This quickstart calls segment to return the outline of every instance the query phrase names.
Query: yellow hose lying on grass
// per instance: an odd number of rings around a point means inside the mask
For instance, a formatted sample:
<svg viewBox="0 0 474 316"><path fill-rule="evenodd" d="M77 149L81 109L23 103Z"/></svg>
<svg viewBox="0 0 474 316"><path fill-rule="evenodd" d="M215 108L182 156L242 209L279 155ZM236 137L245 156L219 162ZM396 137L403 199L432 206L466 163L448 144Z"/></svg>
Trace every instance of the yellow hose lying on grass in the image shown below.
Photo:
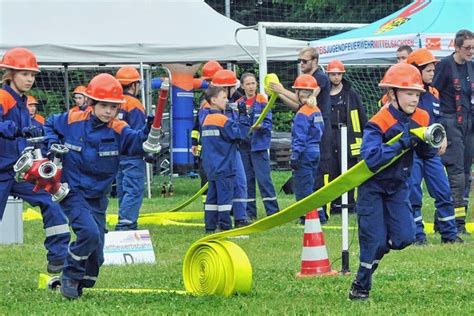
<svg viewBox="0 0 474 316"><path fill-rule="evenodd" d="M236 293L243 294L250 291L252 280L252 269L248 258L243 250L235 244L223 239L230 237L255 233L265 231L295 220L304 215L309 211L322 206L335 199L342 194L355 188L377 173L386 168L406 152L405 150L374 173L369 169L363 160L325 186L312 194L281 211L258 221L248 226L206 236L193 243L186 253L183 264L183 277L186 290L197 295L221 295L228 296ZM425 128L412 129L412 132L424 140ZM387 143L392 144L400 139L401 133Z"/></svg>

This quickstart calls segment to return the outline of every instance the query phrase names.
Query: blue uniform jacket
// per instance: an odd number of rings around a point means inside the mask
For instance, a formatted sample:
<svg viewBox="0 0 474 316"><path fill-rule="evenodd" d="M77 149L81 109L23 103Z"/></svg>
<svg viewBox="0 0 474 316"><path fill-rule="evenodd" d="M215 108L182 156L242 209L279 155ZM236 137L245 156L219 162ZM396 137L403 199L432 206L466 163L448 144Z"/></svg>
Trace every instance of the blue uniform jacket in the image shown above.
<svg viewBox="0 0 474 316"><path fill-rule="evenodd" d="M260 128L254 129L252 134L249 139L245 141L250 144L251 151L269 150L271 141L272 121L272 113L270 110L261 124ZM250 121L252 125L258 120L263 110L268 102L265 96L258 94L254 98L248 99L244 96L237 101L239 103L243 102L247 104L247 110L250 116Z"/></svg>
<svg viewBox="0 0 474 316"><path fill-rule="evenodd" d="M2 89L0 89L0 173L0 180L10 179L14 176L13 167L19 157L26 146L26 139L21 137L16 137L15 135L24 128L32 125L30 115L26 105L27 98L25 95L21 96L7 85L3 85Z"/></svg>
<svg viewBox="0 0 474 316"><path fill-rule="evenodd" d="M59 114L49 117L44 127L46 135L45 140L49 146L53 143L61 143L69 147L69 152L64 156L62 181L67 182L72 191L80 192L87 198L98 198L107 194L118 170L119 154L128 155L143 155L142 143L146 140L147 136L145 129L135 131L122 121L115 118L107 124L102 123L89 112L80 111Z"/></svg>
<svg viewBox="0 0 474 316"><path fill-rule="evenodd" d="M208 102L204 100L198 112L198 119L199 127L199 131L201 131L202 126L205 119L208 114L209 114L210 110L210 106Z"/></svg>
<svg viewBox="0 0 474 316"><path fill-rule="evenodd" d="M146 118L145 109L141 102L135 97L127 94L124 94L125 103L121 106L118 118L126 122L129 126L135 130L138 130L143 128L146 122Z"/></svg>
<svg viewBox="0 0 474 316"><path fill-rule="evenodd" d="M305 104L298 111L293 119L292 132L292 149L291 160L297 160L303 152L319 152L319 146L324 128L324 122L320 111L318 107L313 108Z"/></svg>
<svg viewBox="0 0 474 316"><path fill-rule="evenodd" d="M118 115L118 118L126 122L132 129L137 130L141 130L145 126L147 117L146 118L145 109L141 102L136 97L126 94L124 94L125 103L121 105L120 111ZM121 159L140 159L143 157L141 156L132 156L134 157L126 156L122 156Z"/></svg>
<svg viewBox="0 0 474 316"><path fill-rule="evenodd" d="M418 107L426 111L430 116L430 124L438 122L440 117L440 113L439 94L436 88L432 87L428 87L427 91L421 94L419 102Z"/></svg>
<svg viewBox="0 0 474 316"><path fill-rule="evenodd" d="M37 114L30 120L32 121L32 125L39 128L43 128L42 127L45 123L45 119L42 115L38 114Z"/></svg>
<svg viewBox="0 0 474 316"><path fill-rule="evenodd" d="M409 124L410 129L422 126L428 126L430 121L429 115L424 109L417 108L413 114L409 116L395 108L391 104L381 109L370 119L365 128L361 148L361 156L366 161L367 165L372 172L376 171L395 157L402 152L403 148L400 142L390 145L386 144L389 140L400 133L404 130L404 124ZM390 166L367 181L374 181L389 191L396 191L403 182L406 182L410 174L413 163L413 151L409 151ZM420 141L414 149L420 158L426 159L436 156L437 150Z"/></svg>
<svg viewBox="0 0 474 316"><path fill-rule="evenodd" d="M235 121L230 119L219 111L211 109L203 123L201 135L203 167L207 175L208 179L213 181L236 174L236 164L237 146L237 142L246 138L250 128L250 119L246 116L239 116L239 121Z"/></svg>

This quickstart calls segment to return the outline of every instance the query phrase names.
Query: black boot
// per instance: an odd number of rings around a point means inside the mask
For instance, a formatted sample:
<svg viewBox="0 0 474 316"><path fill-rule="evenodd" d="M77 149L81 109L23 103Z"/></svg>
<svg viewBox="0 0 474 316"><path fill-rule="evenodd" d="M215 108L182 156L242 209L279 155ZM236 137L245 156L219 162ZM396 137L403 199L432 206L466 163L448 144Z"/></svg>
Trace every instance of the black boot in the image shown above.
<svg viewBox="0 0 474 316"><path fill-rule="evenodd" d="M442 238L441 241L442 244L460 244L464 243L464 240L458 236L457 235L454 239L450 240L451 239L446 239Z"/></svg>
<svg viewBox="0 0 474 316"><path fill-rule="evenodd" d="M471 234L468 232L467 232L465 224L465 218L463 217L459 217L455 219L456 225L458 232L458 234L467 235L467 236Z"/></svg>
<svg viewBox="0 0 474 316"><path fill-rule="evenodd" d="M369 290L362 288L362 286L356 281L354 281L351 286L349 293L349 299L352 300L359 300L364 301L368 299L369 297Z"/></svg>

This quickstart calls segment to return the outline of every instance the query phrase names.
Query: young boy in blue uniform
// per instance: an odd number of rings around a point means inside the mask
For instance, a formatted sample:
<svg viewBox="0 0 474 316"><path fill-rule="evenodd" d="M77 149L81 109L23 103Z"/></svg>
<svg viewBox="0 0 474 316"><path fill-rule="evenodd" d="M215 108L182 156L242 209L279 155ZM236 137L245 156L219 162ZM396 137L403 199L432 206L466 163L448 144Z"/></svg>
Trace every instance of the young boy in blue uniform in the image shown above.
<svg viewBox="0 0 474 316"><path fill-rule="evenodd" d="M204 120L201 134L203 166L207 176L209 185L205 207L205 229L207 233L212 233L216 231L218 223L220 230L228 230L232 228L230 213L234 196L234 190L237 169L236 165L238 152L237 147L237 142L246 138L250 128L250 124L245 105L239 107L239 114L238 121L234 121L223 114L227 103L227 92L225 87L212 85L206 90L205 99L210 105L209 113Z"/></svg>
<svg viewBox="0 0 474 316"><path fill-rule="evenodd" d="M269 153L271 139L272 123L272 114L270 110L261 124L253 129L251 136L240 144L240 151L245 171L247 183L247 215L252 219L257 219L256 196L256 180L257 180L265 210L268 216L278 212L279 208L275 191L271 176L271 171ZM267 104L267 98L257 92L257 83L255 75L251 73L244 73L241 77L241 84L246 94L236 102L246 104L252 125L256 122Z"/></svg>
<svg viewBox="0 0 474 316"><path fill-rule="evenodd" d="M297 97L301 105L293 120L292 131L292 150L290 164L293 171L295 199L298 201L313 193L314 189L314 183L316 178L320 156L320 144L324 128L324 124L322 115L317 105L316 96L314 93L318 86L316 79L312 75L304 74L297 77L293 86Z"/></svg>
<svg viewBox="0 0 474 316"><path fill-rule="evenodd" d="M237 146L237 152L235 164L236 171L234 193L232 204L232 210L234 218L234 223L236 228L246 226L251 223L247 214L247 184L246 177L239 146ZM228 118L234 121L239 121L239 117L240 115L238 111L237 101L241 96L240 92L237 90L238 80L235 73L230 70L224 69L216 72L213 77L211 83L213 85L223 87L227 93L228 99L224 113Z"/></svg>
<svg viewBox="0 0 474 316"><path fill-rule="evenodd" d="M402 249L413 243L415 236L415 230L410 201L408 181L413 163L414 151L410 150L390 166L363 183L359 188L356 209L358 216L360 255L360 264L356 278L351 287L349 294L350 300L364 300L368 299L372 284L372 276L384 255L392 249ZM374 172L407 149L415 149L421 159L431 158L436 155L436 150L424 143L418 142L415 136L410 135L410 129L422 126L428 126L430 121L429 113L417 107L420 94L424 91L422 79L419 70L414 66L404 63L400 63L389 68L379 86L389 89L391 103L383 108L369 120L364 130L361 148L361 154L370 170ZM400 140L391 146L385 142L402 132Z"/></svg>
<svg viewBox="0 0 474 316"><path fill-rule="evenodd" d="M117 172L119 163L119 155L143 155L142 143L146 140L150 127L149 123L141 130L133 130L124 122L116 118L123 99L123 91L119 82L112 76L108 74L99 74L91 80L86 91L86 95L92 102L92 111L71 112L54 115L48 119L44 127L46 134L45 142L50 146L54 143L62 143L69 148L69 152L64 156L62 182L66 182L70 186L70 191L66 198L61 201L61 205L69 220L69 224L76 235L76 240L70 244L68 254L61 278L61 294L67 298L75 299L81 296L83 287L92 287L95 283L99 273L99 269L104 260L103 252L106 217L106 211L108 203L107 195Z"/></svg>
<svg viewBox="0 0 474 316"><path fill-rule="evenodd" d="M201 142L200 140L202 123L209 112L210 107L207 101L204 100L204 94L199 103L199 107L197 115L195 120L195 124L191 133L191 137L192 145L191 149L192 153L196 158L197 160L199 176L201 181L201 188L208 182L207 177L202 166L201 151ZM216 60L210 60L203 65L201 78L206 81L205 86L207 87L210 83L215 73L223 68ZM201 196L202 202L204 205L207 197L207 190Z"/></svg>
<svg viewBox="0 0 474 316"><path fill-rule="evenodd" d="M416 227L416 245L425 245L427 241L423 223L421 210L423 194L421 186L421 183L424 178L429 194L435 199L435 221L437 221L442 243L461 243L464 241L457 234L457 230L455 222L454 205L448 180L440 155L444 154L447 146L446 139L439 150L439 154L429 159L421 159L415 152L414 163L410 180L410 199ZM424 85L426 91L421 94L418 107L428 112L431 118L431 122L439 122L440 115L439 106L439 98L438 91L430 85L433 80L436 60L433 54L427 48L421 48L412 52L408 57L407 62L418 68L421 74Z"/></svg>
<svg viewBox="0 0 474 316"><path fill-rule="evenodd" d="M119 205L118 213L119 217L115 230L136 230L139 213L144 197L145 169L145 162L142 155L128 156L122 155L120 158L119 168L116 179L117 185L117 193ZM117 71L116 78L121 84L124 90L124 97L125 103L121 106L118 118L126 122L129 126L135 130L141 130L146 122L147 117L145 113L145 108L137 97L140 91L140 86L141 78L137 69L131 66L124 66Z"/></svg>
<svg viewBox="0 0 474 316"><path fill-rule="evenodd" d="M68 244L71 237L67 223L67 219L58 204L52 201L50 194L43 190L33 193L33 184L26 182L17 183L14 178L15 174L13 167L27 145L26 138L42 136L42 128L34 125L31 120L27 105L27 97L24 93L31 89L35 80L35 75L40 71L35 56L31 51L24 48L13 48L4 54L0 67L6 69L2 79L4 84L0 91L0 222L2 219L9 195L19 197L34 206L39 206L41 210L46 237L44 244L47 250L47 258L48 262L47 269L48 273L60 273L67 254Z"/></svg>

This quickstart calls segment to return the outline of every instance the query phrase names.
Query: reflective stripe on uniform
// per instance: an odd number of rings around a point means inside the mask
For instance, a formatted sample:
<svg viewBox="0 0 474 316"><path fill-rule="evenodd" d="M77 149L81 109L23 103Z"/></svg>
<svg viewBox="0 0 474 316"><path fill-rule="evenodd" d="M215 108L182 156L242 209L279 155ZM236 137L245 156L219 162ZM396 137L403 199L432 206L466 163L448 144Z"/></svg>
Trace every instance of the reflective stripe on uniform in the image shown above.
<svg viewBox="0 0 474 316"><path fill-rule="evenodd" d="M191 138L195 139L199 141L200 135L199 131L195 130L193 130L191 134Z"/></svg>
<svg viewBox="0 0 474 316"><path fill-rule="evenodd" d="M266 197L262 198L262 201L272 201L277 200L277 197L275 196L273 197Z"/></svg>
<svg viewBox="0 0 474 316"><path fill-rule="evenodd" d="M361 133L361 129L359 115L358 110L352 110L351 112L350 110L351 121L354 134L359 133ZM354 156L360 155L360 147L362 142L362 138L360 137L355 137L355 142L356 143L350 144L351 154Z"/></svg>
<svg viewBox="0 0 474 316"><path fill-rule="evenodd" d="M374 260L372 263L360 262L360 266L365 268L368 269L372 269L374 264L379 264L380 260Z"/></svg>
<svg viewBox="0 0 474 316"><path fill-rule="evenodd" d="M73 254L69 248L68 247L68 252L74 260L79 261L83 260L87 260L89 257L89 255L85 256L80 256Z"/></svg>
<svg viewBox="0 0 474 316"><path fill-rule="evenodd" d="M350 110L351 122L353 127L353 131L357 133L359 133L361 132L361 128L360 123L358 110L352 110L351 112Z"/></svg>
<svg viewBox="0 0 474 316"><path fill-rule="evenodd" d="M230 211L232 209L232 205L220 205L218 206L218 210L219 212Z"/></svg>
<svg viewBox="0 0 474 316"><path fill-rule="evenodd" d="M455 218L454 214L453 216L443 217L444 218L438 217L438 221L446 222L447 221L454 220Z"/></svg>
<svg viewBox="0 0 474 316"><path fill-rule="evenodd" d="M120 224L128 224L126 225L130 224L133 224L134 222L130 220L126 219L121 219L117 222Z"/></svg>
<svg viewBox="0 0 474 316"><path fill-rule="evenodd" d="M218 205L205 204L205 211L217 211L218 209Z"/></svg>
<svg viewBox="0 0 474 316"><path fill-rule="evenodd" d="M80 146L73 145L69 143L65 142L64 144L67 148L75 151L80 152L82 151L82 147Z"/></svg>
<svg viewBox="0 0 474 316"><path fill-rule="evenodd" d="M220 131L218 130L206 130L202 131L202 133L203 138L204 137L211 136L220 136Z"/></svg>
<svg viewBox="0 0 474 316"><path fill-rule="evenodd" d="M455 217L465 217L466 215L466 211L465 207L458 207L454 209L455 213Z"/></svg>
<svg viewBox="0 0 474 316"><path fill-rule="evenodd" d="M60 225L48 227L45 230L46 237L49 237L62 234L69 233L70 233L68 224L64 224Z"/></svg>
<svg viewBox="0 0 474 316"><path fill-rule="evenodd" d="M112 151L103 151L98 153L100 157L103 157L118 156L119 154L120 153L116 150Z"/></svg>

